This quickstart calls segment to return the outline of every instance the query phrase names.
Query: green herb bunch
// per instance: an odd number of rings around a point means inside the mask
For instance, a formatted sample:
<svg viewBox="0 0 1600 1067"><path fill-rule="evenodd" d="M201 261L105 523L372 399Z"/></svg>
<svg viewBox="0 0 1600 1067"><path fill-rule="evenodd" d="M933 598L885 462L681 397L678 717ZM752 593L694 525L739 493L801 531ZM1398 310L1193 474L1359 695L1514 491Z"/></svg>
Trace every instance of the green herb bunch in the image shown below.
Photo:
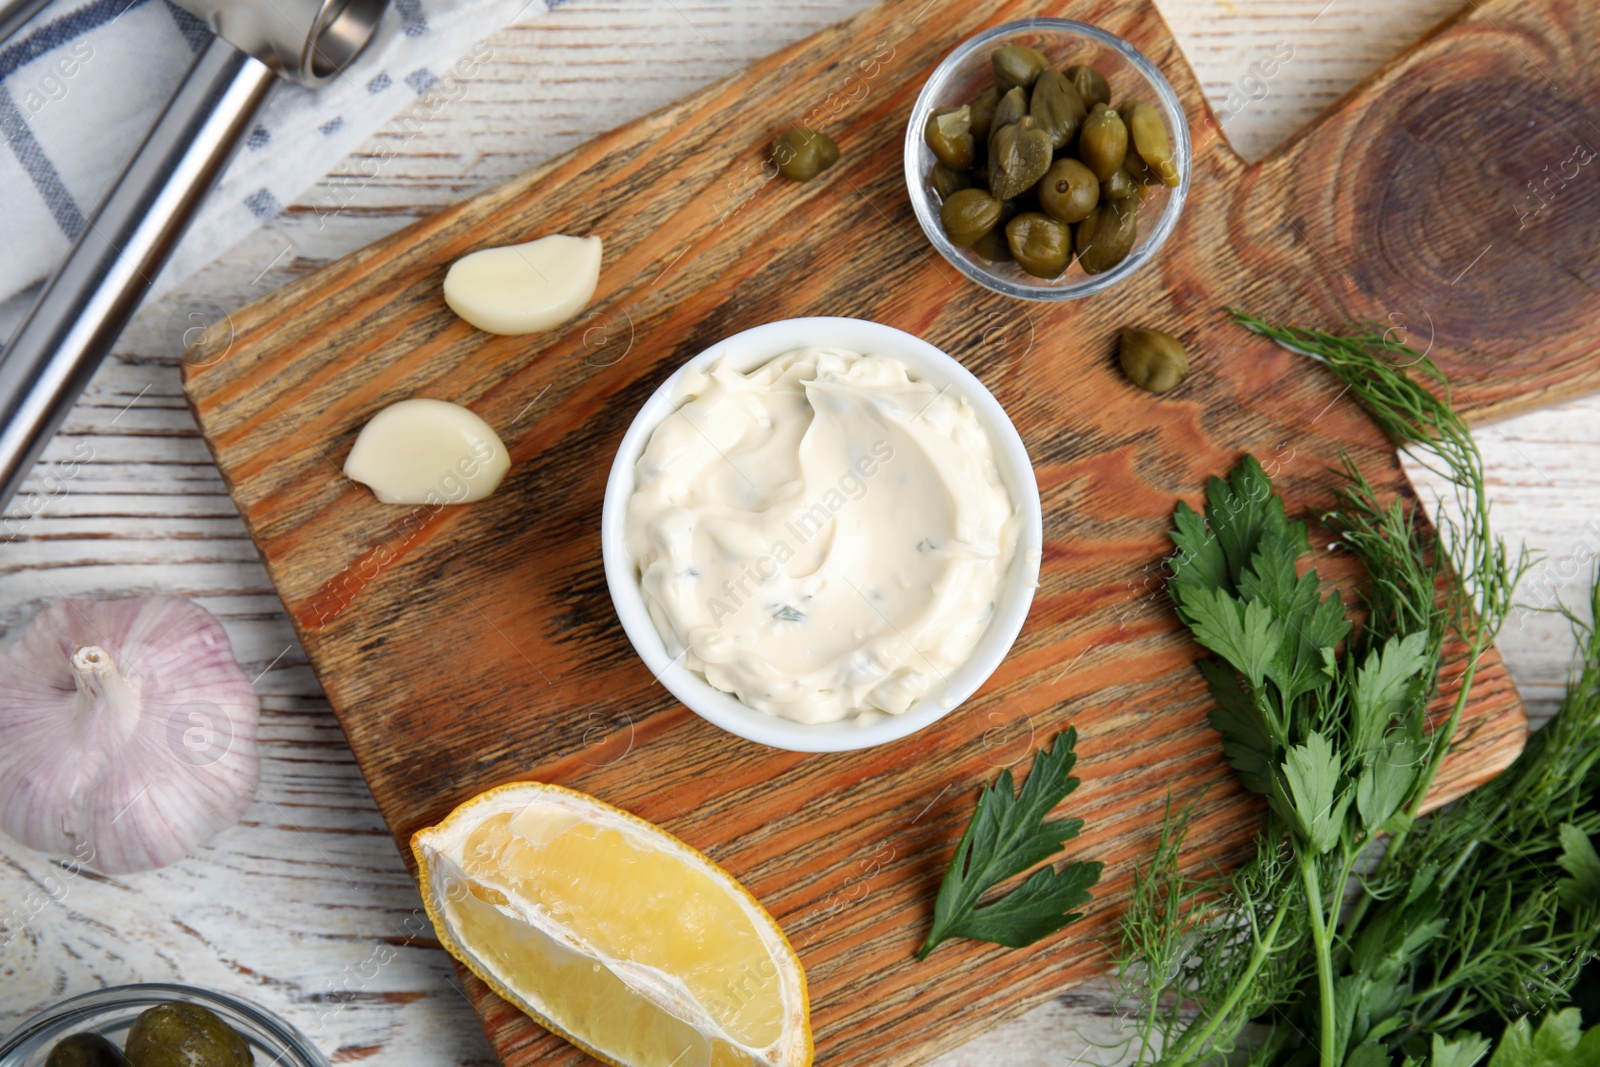
<svg viewBox="0 0 1600 1067"><path fill-rule="evenodd" d="M1139 1004L1138 1058L1175 1067L1229 1055L1252 1020L1266 1025L1250 1056L1261 1067L1381 1067L1389 1063L1471 1067L1489 1048L1472 1030L1559 1005L1600 939L1600 867L1590 839L1600 828L1593 804L1600 758L1600 642L1586 629L1585 664L1562 712L1510 771L1454 808L1422 819L1419 810L1453 741L1482 656L1513 607L1513 587L1529 563L1492 533L1480 457L1437 369L1421 354L1388 342L1375 329L1346 336L1278 327L1241 315L1243 324L1325 363L1398 445L1449 480L1455 497L1434 531L1405 500L1385 501L1347 458L1338 507L1323 520L1366 569L1364 624L1354 626L1337 594L1323 594L1316 571L1299 572L1309 545L1304 524L1290 520L1260 465L1248 456L1227 480L1211 479L1203 514L1178 505L1168 586L1179 618L1215 657L1199 665L1217 705L1210 718L1243 785L1267 798L1267 814L1250 858L1232 876L1185 877L1178 866L1193 806L1169 814L1158 852L1139 874L1122 927L1121 981ZM1447 639L1464 645L1464 668L1447 718L1431 732L1426 726Z"/></svg>

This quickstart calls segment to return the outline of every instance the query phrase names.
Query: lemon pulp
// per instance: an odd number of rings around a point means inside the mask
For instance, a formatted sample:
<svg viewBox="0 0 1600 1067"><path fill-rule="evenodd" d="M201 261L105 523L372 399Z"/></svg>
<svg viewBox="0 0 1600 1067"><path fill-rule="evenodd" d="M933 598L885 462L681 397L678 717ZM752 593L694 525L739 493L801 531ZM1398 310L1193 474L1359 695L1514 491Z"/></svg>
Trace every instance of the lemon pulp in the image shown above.
<svg viewBox="0 0 1600 1067"><path fill-rule="evenodd" d="M634 841L615 828L597 826L555 807L531 806L519 812L504 812L489 817L466 839L462 857L464 870L472 880L504 890L546 914L562 929L604 957L636 964L675 977L728 1035L744 1046L763 1049L779 1039L783 1026L783 1007L773 962L748 915L711 876L678 857Z"/></svg>
<svg viewBox="0 0 1600 1067"><path fill-rule="evenodd" d="M568 1033L614 1061L646 1067L748 1067L757 1061L747 1052L720 1040L710 1040L629 987L614 973L536 929L515 921L473 894L464 894L447 901L445 912L461 938L479 946L480 955L503 972L522 975L522 993L535 996L550 1019Z"/></svg>

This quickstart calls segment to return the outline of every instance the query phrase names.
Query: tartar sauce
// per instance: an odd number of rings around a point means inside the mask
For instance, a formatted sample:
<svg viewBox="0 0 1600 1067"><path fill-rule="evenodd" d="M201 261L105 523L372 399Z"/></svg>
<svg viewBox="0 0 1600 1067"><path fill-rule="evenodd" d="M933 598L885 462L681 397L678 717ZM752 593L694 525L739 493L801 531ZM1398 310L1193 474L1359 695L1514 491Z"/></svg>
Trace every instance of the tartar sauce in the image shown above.
<svg viewBox="0 0 1600 1067"><path fill-rule="evenodd" d="M626 517L626 551L637 566L646 604L670 654L754 708L800 722L821 723L902 713L966 661L990 620L1019 537L1017 512L995 465L992 442L965 398L911 378L903 362L887 357L814 346L789 352L746 374L723 361L687 375L675 399L681 405L656 428L639 462Z"/></svg>

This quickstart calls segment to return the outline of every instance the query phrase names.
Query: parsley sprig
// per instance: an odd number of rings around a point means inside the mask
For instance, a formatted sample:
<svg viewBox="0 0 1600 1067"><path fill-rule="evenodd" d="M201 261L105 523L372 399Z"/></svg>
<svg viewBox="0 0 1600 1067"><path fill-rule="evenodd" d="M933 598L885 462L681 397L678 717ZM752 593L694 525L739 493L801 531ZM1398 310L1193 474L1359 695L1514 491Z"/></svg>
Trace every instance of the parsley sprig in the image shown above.
<svg viewBox="0 0 1600 1067"><path fill-rule="evenodd" d="M1080 834L1082 819L1044 820L1080 782L1069 774L1076 763L1076 729L1069 727L1046 749L1039 751L1019 794L1009 768L981 790L977 807L961 838L937 895L933 925L916 957L923 960L938 945L952 936L987 941L1013 948L1026 946L1082 918L1072 910L1087 902L1104 866L1099 862L1072 862L1058 869L1051 865L1038 869L1019 886L986 904L979 903L990 890L1059 852L1064 842Z"/></svg>

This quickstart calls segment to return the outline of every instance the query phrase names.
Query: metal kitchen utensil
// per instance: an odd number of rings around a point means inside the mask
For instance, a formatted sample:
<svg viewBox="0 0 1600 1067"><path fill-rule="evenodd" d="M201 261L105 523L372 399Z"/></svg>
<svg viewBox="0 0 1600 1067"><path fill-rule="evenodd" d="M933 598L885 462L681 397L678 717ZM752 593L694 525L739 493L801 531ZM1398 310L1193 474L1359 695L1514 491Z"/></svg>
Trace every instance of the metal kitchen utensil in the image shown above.
<svg viewBox="0 0 1600 1067"><path fill-rule="evenodd" d="M0 508L12 500L31 468L139 304L273 84L274 77L314 88L333 80L367 46L388 0L175 0L206 23L217 36L202 50L132 161L92 215L65 260L47 282L0 356Z"/></svg>
<svg viewBox="0 0 1600 1067"><path fill-rule="evenodd" d="M3 0L0 4L0 44L18 30L49 2L49 0Z"/></svg>

